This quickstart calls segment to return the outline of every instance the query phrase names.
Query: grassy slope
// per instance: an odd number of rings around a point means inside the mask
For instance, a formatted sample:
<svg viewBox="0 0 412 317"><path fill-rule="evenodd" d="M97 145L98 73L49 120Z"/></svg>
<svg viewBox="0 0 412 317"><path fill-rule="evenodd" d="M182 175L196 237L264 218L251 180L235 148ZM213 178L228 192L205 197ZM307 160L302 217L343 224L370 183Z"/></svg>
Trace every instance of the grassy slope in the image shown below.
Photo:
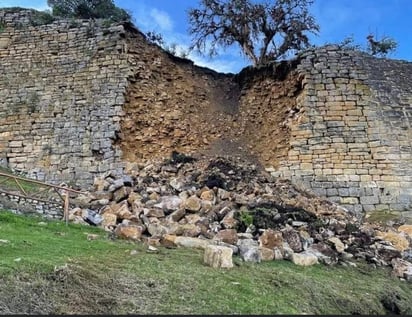
<svg viewBox="0 0 412 317"><path fill-rule="evenodd" d="M358 268L316 266L303 268L286 261L275 261L257 264L244 263L235 257L236 267L230 270L213 269L202 264L202 252L198 250L159 248L159 253L147 253L144 245L123 241L114 241L107 239L107 233L96 228L47 221L47 226L37 224L44 219L18 216L5 212L0 212L0 239L8 239L9 243L0 243L0 313L60 314L98 314L102 313L115 314L290 314L383 314L389 310L412 314L412 286L389 276L389 270L376 269L360 264ZM92 241L87 240L87 233L99 234L100 238ZM131 255L130 250L136 250L137 254ZM69 265L59 269L64 263Z"/></svg>

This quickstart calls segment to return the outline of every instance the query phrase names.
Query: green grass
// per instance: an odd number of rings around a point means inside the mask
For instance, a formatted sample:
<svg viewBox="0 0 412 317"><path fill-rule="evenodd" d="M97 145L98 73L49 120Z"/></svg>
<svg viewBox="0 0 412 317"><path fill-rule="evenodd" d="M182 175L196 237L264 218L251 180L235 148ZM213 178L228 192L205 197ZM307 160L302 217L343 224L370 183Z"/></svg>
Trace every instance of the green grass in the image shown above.
<svg viewBox="0 0 412 317"><path fill-rule="evenodd" d="M121 244L107 239L108 233L96 227L73 224L66 225L65 222L54 220L47 220L39 216L21 216L8 212L0 211L0 239L10 241L6 244L3 244L0 248L0 274L12 270L16 270L32 268L36 270L40 269L45 271L53 269L55 265L60 265L71 259L81 259L86 260L91 257L109 255L114 251L118 251ZM94 240L87 240L87 234L98 234L100 239ZM21 261L15 261L20 257ZM125 246L129 245L125 242Z"/></svg>
<svg viewBox="0 0 412 317"><path fill-rule="evenodd" d="M366 220L369 222L375 223L379 223L381 225L386 225L391 222L401 221L402 220L406 222L404 223L410 223L410 220L406 219L404 219L402 212L400 212L385 210L387 211L378 211L368 212L366 215Z"/></svg>
<svg viewBox="0 0 412 317"><path fill-rule="evenodd" d="M235 267L229 270L209 268L202 263L203 251L180 248L174 249L159 248L159 253L147 253L144 244L108 239L107 233L97 228L63 223L58 221L47 221L41 218L17 216L8 212L0 212L0 238L11 241L0 246L0 313L75 314L130 314L349 314L385 314L388 310L412 314L412 285L391 277L387 269L374 269L360 262L357 268L339 266L331 267L320 265L309 267L300 267L286 261L274 261L257 264L245 263L235 256ZM87 233L99 234L98 240L87 240ZM48 225L38 225L41 220ZM131 250L135 250L137 254L131 255ZM55 269L66 264L65 268Z"/></svg>
<svg viewBox="0 0 412 317"><path fill-rule="evenodd" d="M4 190L11 191L19 191L20 189L19 187L14 180L7 177L3 176L0 175L0 188ZM35 191L37 191L41 185L36 184L26 181L22 180L18 180L19 183L26 192L29 193ZM13 172L9 169L4 167L0 167L0 172L5 173L12 175L13 175Z"/></svg>

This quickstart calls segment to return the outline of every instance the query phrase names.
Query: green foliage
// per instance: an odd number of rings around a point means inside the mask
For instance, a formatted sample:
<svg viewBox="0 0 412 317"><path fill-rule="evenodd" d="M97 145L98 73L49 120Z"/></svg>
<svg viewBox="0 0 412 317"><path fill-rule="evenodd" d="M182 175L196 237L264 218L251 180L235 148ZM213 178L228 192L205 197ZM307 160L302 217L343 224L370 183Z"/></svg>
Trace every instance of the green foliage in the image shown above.
<svg viewBox="0 0 412 317"><path fill-rule="evenodd" d="M116 6L113 0L48 0L47 3L52 9L53 15L63 17L69 18L92 19L96 19L100 18L104 19L108 19L115 22L127 22L131 20L131 15L125 10Z"/></svg>
<svg viewBox="0 0 412 317"><path fill-rule="evenodd" d="M247 227L253 224L253 216L250 212L242 210L239 213L239 220Z"/></svg>
<svg viewBox="0 0 412 317"><path fill-rule="evenodd" d="M349 223L346 226L346 231L350 234L356 233L360 231L360 229L358 225L357 224Z"/></svg>
<svg viewBox="0 0 412 317"><path fill-rule="evenodd" d="M385 57L389 54L394 52L396 49L398 44L397 43L394 39L389 37L385 36L379 40L375 40L373 34L372 36L371 34L367 36L368 44L367 50L371 55L376 56Z"/></svg>
<svg viewBox="0 0 412 317"><path fill-rule="evenodd" d="M154 31L150 31L146 33L146 37L149 42L153 44L157 45L161 47L165 44L162 34L158 33Z"/></svg>
<svg viewBox="0 0 412 317"><path fill-rule="evenodd" d="M190 25L189 30L193 37L191 49L195 49L201 53L206 53L211 56L217 55L218 48L225 48L235 44L239 46L243 54L256 66L285 57L293 51L299 51L309 46L309 40L307 33L317 33L319 28L309 11L309 7L314 0L282 0L270 1L266 0L257 2L250 0L200 0L200 8L190 9L188 13Z"/></svg>
<svg viewBox="0 0 412 317"><path fill-rule="evenodd" d="M45 25L53 23L56 19L50 12L46 11L33 11L33 13L31 16L30 22L32 26L38 26Z"/></svg>
<svg viewBox="0 0 412 317"><path fill-rule="evenodd" d="M0 20L0 33L4 32L4 31L6 27L6 23L4 21Z"/></svg>
<svg viewBox="0 0 412 317"><path fill-rule="evenodd" d="M154 31L150 31L146 33L146 37L149 42L158 46L164 49L168 53L181 58L188 58L189 54L189 51L183 48L178 46L178 44L173 42L174 43L167 44L161 34Z"/></svg>
<svg viewBox="0 0 412 317"><path fill-rule="evenodd" d="M355 43L354 37L353 34L349 36L348 36L341 41L341 42L337 44L341 49L354 50L362 50L361 45Z"/></svg>
<svg viewBox="0 0 412 317"><path fill-rule="evenodd" d="M76 18L71 18L69 24L69 28L77 28L81 26L81 22L75 19Z"/></svg>
<svg viewBox="0 0 412 317"><path fill-rule="evenodd" d="M385 57L389 54L395 52L398 44L395 40L391 38L386 36L379 40L374 40L374 35L369 35L366 37L367 41L367 46L362 46L361 44L355 43L354 36L350 35L345 38L339 43L336 44L339 48L347 50L353 50L358 51L365 52L374 56ZM331 42L326 44L332 44Z"/></svg>

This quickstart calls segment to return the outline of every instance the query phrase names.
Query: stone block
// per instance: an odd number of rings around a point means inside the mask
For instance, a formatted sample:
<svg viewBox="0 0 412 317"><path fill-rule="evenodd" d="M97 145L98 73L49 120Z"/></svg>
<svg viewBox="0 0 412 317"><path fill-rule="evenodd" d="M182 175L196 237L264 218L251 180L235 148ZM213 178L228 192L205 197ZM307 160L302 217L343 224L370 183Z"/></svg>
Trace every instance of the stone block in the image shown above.
<svg viewBox="0 0 412 317"><path fill-rule="evenodd" d="M358 198L354 197L342 197L340 203L343 204L351 204L349 205L357 204L359 203Z"/></svg>
<svg viewBox="0 0 412 317"><path fill-rule="evenodd" d="M368 205L379 204L379 197L377 196L364 196L360 197L360 203L363 205Z"/></svg>
<svg viewBox="0 0 412 317"><path fill-rule="evenodd" d="M317 256L312 253L311 253L304 251L305 252L297 253L293 253L291 259L294 264L301 266L311 266L319 263L318 260Z"/></svg>
<svg viewBox="0 0 412 317"><path fill-rule="evenodd" d="M204 257L203 259L205 264L214 268L232 268L233 266L232 258L233 250L230 248L222 246L210 245L208 245L205 249L204 253Z"/></svg>
<svg viewBox="0 0 412 317"><path fill-rule="evenodd" d="M282 234L280 231L276 231L271 229L266 229L259 238L259 245L266 248L273 249L276 247L279 247L283 245L283 239Z"/></svg>
<svg viewBox="0 0 412 317"><path fill-rule="evenodd" d="M271 261L275 259L275 251L272 249L267 248L263 247L259 247L260 256L262 261Z"/></svg>
<svg viewBox="0 0 412 317"><path fill-rule="evenodd" d="M362 207L364 212L370 212L375 210L375 205L369 205L363 204Z"/></svg>
<svg viewBox="0 0 412 317"><path fill-rule="evenodd" d="M338 188L338 192L340 196L345 197L349 196L349 188Z"/></svg>
<svg viewBox="0 0 412 317"><path fill-rule="evenodd" d="M326 189L326 195L327 197L336 196L338 195L338 190L335 188L330 188Z"/></svg>

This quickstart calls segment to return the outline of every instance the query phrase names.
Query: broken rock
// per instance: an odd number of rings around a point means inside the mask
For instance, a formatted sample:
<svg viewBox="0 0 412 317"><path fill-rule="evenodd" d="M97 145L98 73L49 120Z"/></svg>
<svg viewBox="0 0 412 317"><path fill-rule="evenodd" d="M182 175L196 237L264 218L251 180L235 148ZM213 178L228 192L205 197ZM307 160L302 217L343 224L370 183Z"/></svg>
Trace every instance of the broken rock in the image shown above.
<svg viewBox="0 0 412 317"><path fill-rule="evenodd" d="M401 225L397 230L401 232L403 232L409 236L411 239L412 237L412 225Z"/></svg>
<svg viewBox="0 0 412 317"><path fill-rule="evenodd" d="M304 249L303 248L299 233L296 231L292 229L288 229L281 232L284 239L288 244L293 251L296 252L300 252Z"/></svg>
<svg viewBox="0 0 412 317"><path fill-rule="evenodd" d="M263 247L259 247L260 254L262 262L263 261L270 261L274 260L275 256L275 253L273 249L271 249Z"/></svg>
<svg viewBox="0 0 412 317"><path fill-rule="evenodd" d="M236 244L238 240L237 231L234 229L223 229L225 230L220 230L215 236L213 239L214 240L218 240L229 244L236 245Z"/></svg>
<svg viewBox="0 0 412 317"><path fill-rule="evenodd" d="M178 210L183 201L182 200L179 196L165 196L161 198L161 202L159 203L154 205L154 207L162 209L166 212L172 212Z"/></svg>
<svg viewBox="0 0 412 317"><path fill-rule="evenodd" d="M134 225L125 225L121 224L116 227L116 228L114 232L117 237L123 239L138 240L141 238L142 234L144 228L142 226Z"/></svg>
<svg viewBox="0 0 412 317"><path fill-rule="evenodd" d="M306 251L299 253L294 253L292 256L292 262L297 265L304 266L310 266L316 264L318 264L318 258L312 253L310 253Z"/></svg>
<svg viewBox="0 0 412 317"><path fill-rule="evenodd" d="M102 216L103 219L100 225L104 228L107 228L116 226L117 222L117 217L115 214L106 212Z"/></svg>
<svg viewBox="0 0 412 317"><path fill-rule="evenodd" d="M204 259L204 263L214 268L232 268L233 266L232 257L232 253L233 253L232 249L227 247L214 245L209 245L205 247Z"/></svg>
<svg viewBox="0 0 412 317"><path fill-rule="evenodd" d="M404 235L404 233L399 233L392 231L385 232L377 231L376 236L381 239L392 243L393 246L398 250L402 252L409 248L409 242Z"/></svg>
<svg viewBox="0 0 412 317"><path fill-rule="evenodd" d="M200 210L201 206L201 199L195 195L191 196L189 198L184 201L184 205L185 209L189 211L196 212Z"/></svg>
<svg viewBox="0 0 412 317"><path fill-rule="evenodd" d="M242 260L246 262L252 262L257 263L261 262L261 255L257 241L249 239L243 239L238 241L239 254Z"/></svg>
<svg viewBox="0 0 412 317"><path fill-rule="evenodd" d="M259 242L260 246L266 248L273 249L276 247L282 246L283 242L283 240L282 233L278 231L275 231L271 229L266 229L259 238Z"/></svg>
<svg viewBox="0 0 412 317"><path fill-rule="evenodd" d="M207 246L211 244L212 243L208 240L197 238L190 237L176 236L178 237L174 238L174 243L178 246L184 247L191 248L205 249Z"/></svg>
<svg viewBox="0 0 412 317"><path fill-rule="evenodd" d="M327 240L332 243L338 253L343 253L345 249L345 246L339 238L335 237L332 237Z"/></svg>
<svg viewBox="0 0 412 317"><path fill-rule="evenodd" d="M412 282L412 263L409 262L399 258L393 258L391 262L393 269L391 274L397 277L406 279L408 282Z"/></svg>

